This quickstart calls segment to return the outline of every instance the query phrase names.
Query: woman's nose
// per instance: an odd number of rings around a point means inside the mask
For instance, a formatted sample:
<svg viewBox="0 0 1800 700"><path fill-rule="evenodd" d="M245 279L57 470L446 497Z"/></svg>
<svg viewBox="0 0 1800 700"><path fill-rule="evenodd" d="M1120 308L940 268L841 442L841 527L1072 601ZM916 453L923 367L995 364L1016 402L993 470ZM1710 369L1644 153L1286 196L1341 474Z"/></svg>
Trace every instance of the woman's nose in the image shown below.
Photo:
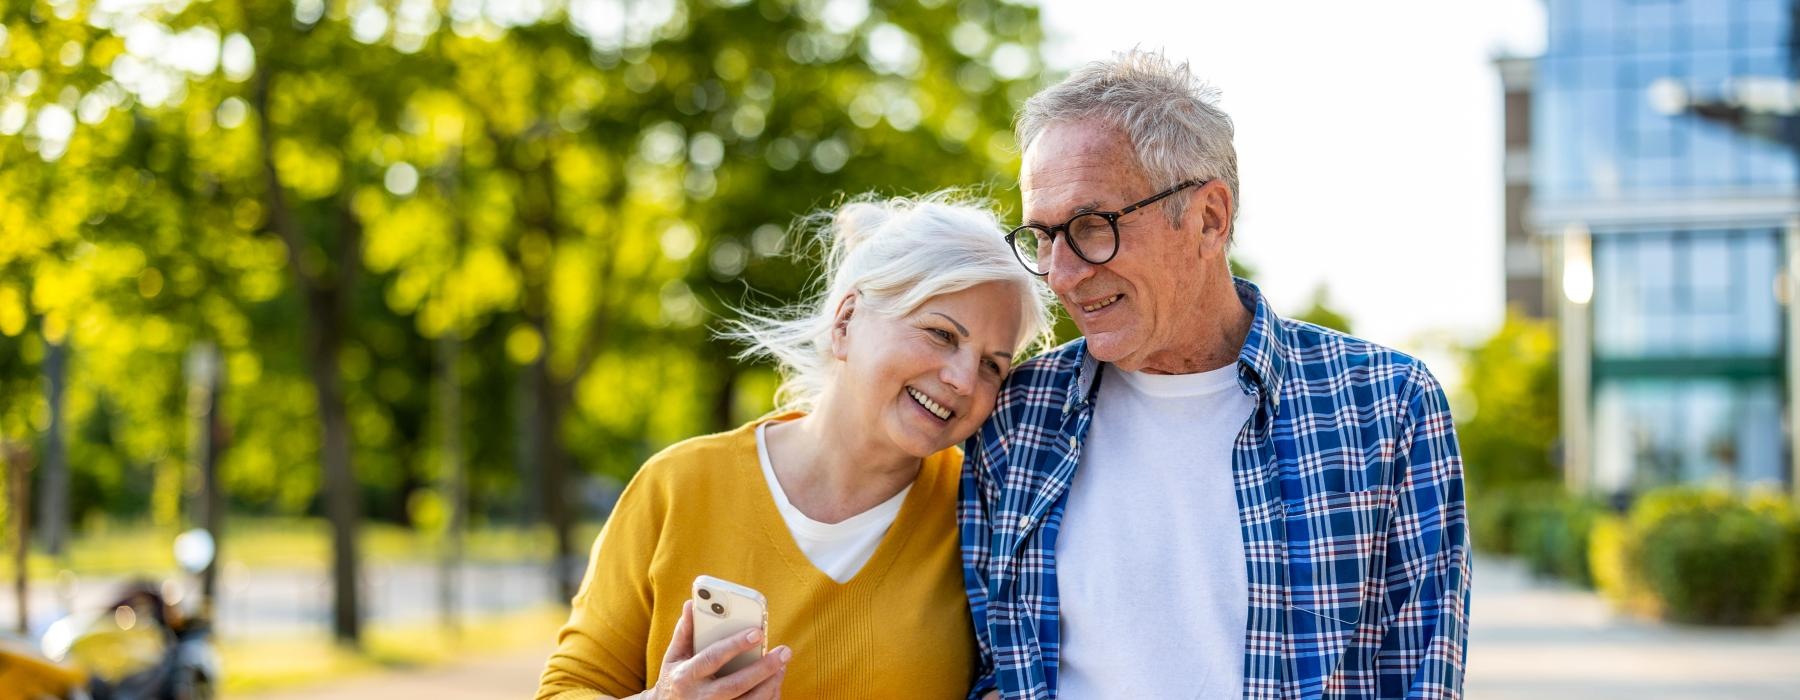
<svg viewBox="0 0 1800 700"><path fill-rule="evenodd" d="M969 357L970 353L958 353L957 357L945 365L940 373L940 379L960 395L967 395L971 393L974 386L975 374L977 370L975 366L979 361L979 357Z"/></svg>

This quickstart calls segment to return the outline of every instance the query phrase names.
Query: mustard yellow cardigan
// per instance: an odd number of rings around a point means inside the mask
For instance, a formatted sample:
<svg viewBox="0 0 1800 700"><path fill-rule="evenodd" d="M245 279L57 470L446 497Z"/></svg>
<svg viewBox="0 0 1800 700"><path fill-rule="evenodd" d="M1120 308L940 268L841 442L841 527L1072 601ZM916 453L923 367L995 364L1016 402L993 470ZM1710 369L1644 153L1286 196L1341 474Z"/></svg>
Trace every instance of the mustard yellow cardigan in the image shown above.
<svg viewBox="0 0 1800 700"><path fill-rule="evenodd" d="M794 650L783 685L783 698L964 698L971 686L976 650L961 574L955 507L962 455L954 446L927 459L892 526L870 559L849 582L839 584L813 566L795 542L778 511L761 471L755 438L756 421L725 433L691 439L671 446L648 461L628 485L595 544L590 563L540 683L538 700L629 696L655 683L669 639L694 578L704 573L762 591L769 604L768 648L785 644Z"/></svg>

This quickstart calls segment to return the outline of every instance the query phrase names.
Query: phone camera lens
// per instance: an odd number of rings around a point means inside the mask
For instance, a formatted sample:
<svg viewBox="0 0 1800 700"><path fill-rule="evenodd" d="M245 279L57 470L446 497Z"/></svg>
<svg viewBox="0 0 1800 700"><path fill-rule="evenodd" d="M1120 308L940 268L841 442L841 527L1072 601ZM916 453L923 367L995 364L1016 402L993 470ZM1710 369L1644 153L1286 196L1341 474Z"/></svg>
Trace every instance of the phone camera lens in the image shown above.
<svg viewBox="0 0 1800 700"><path fill-rule="evenodd" d="M699 597L704 600L711 600L712 595L708 589L701 588L698 592Z"/></svg>
<svg viewBox="0 0 1800 700"><path fill-rule="evenodd" d="M715 602L711 604L711 610L716 614L724 615L725 610L723 605Z"/></svg>

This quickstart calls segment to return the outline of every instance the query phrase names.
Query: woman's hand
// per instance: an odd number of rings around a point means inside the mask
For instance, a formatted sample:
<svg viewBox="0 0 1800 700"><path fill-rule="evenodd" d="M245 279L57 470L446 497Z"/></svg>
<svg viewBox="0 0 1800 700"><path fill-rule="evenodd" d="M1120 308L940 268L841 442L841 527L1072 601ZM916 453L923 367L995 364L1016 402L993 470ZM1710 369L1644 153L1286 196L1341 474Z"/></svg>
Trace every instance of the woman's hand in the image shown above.
<svg viewBox="0 0 1800 700"><path fill-rule="evenodd" d="M639 697L648 700L770 700L780 697L780 688L792 651L786 646L776 647L753 664L726 676L714 679L714 674L732 658L762 642L762 630L754 630L719 641L696 653L692 647L693 633L692 602L684 602L682 613L664 657L658 682Z"/></svg>

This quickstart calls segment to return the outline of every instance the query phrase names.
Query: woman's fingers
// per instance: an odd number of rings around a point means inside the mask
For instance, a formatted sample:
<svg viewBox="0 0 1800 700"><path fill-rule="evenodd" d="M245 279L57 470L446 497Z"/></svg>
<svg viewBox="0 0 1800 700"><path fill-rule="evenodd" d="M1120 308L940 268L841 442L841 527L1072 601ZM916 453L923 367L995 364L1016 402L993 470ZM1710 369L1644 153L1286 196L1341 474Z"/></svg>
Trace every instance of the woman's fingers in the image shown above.
<svg viewBox="0 0 1800 700"><path fill-rule="evenodd" d="M683 605L681 615L673 631L671 641L667 648L663 662L665 668L669 665L683 661L693 656L694 652L692 647L693 631L692 605L691 601L685 601Z"/></svg>
<svg viewBox="0 0 1800 700"><path fill-rule="evenodd" d="M772 676L753 687L750 691L742 696L743 700L778 700L781 695L781 687L785 677L786 666L782 665Z"/></svg>
<svg viewBox="0 0 1800 700"><path fill-rule="evenodd" d="M753 629L720 640L703 649L698 650L686 664L697 677L708 678L713 676L734 657L743 652L757 647L763 640L763 630Z"/></svg>
<svg viewBox="0 0 1800 700"><path fill-rule="evenodd" d="M713 697L736 698L744 696L760 697L752 694L753 689L773 678L783 670L792 653L790 648L782 646L771 651L753 664L715 681L707 686L707 693Z"/></svg>

